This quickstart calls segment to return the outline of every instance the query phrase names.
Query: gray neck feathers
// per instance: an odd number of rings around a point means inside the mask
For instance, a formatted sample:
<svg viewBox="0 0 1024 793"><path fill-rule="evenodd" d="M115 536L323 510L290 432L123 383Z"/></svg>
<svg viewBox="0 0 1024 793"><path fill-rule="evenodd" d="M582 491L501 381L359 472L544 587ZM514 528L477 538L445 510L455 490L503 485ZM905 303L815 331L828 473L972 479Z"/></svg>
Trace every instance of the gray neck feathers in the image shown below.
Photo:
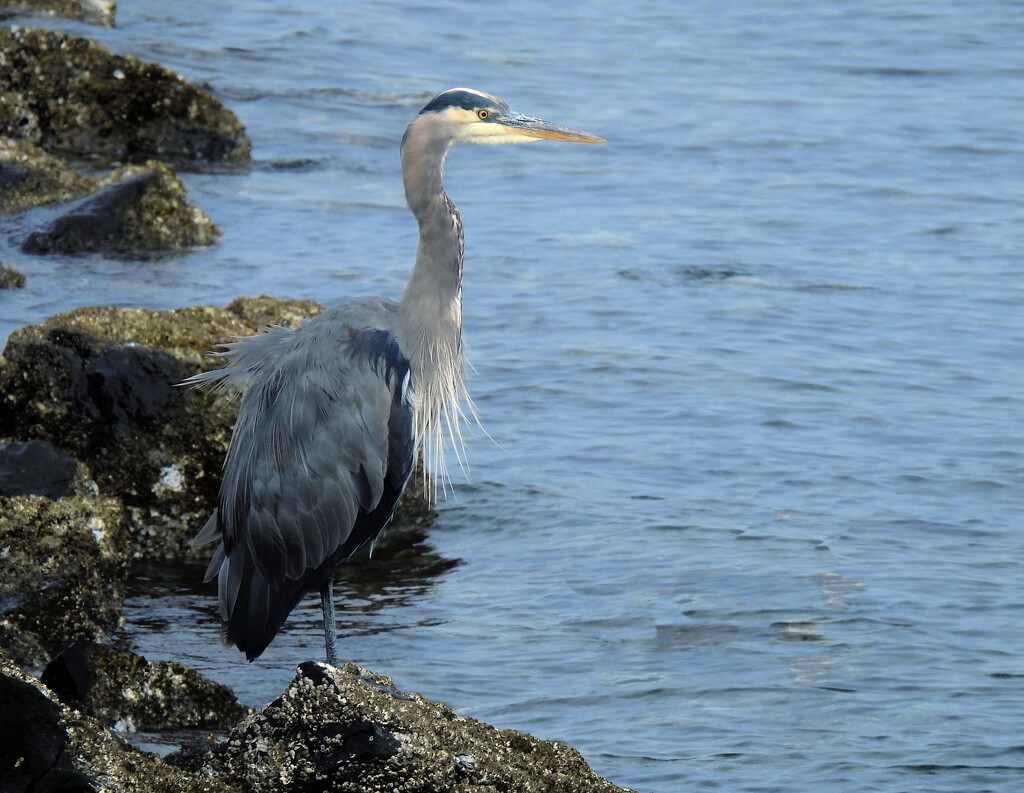
<svg viewBox="0 0 1024 793"><path fill-rule="evenodd" d="M447 482L443 451L444 435L452 439L461 463L461 442L460 421L465 415L461 404L465 403L473 415L464 382L461 348L461 287L463 252L463 232L458 213L444 192L442 180L442 167L451 138L428 116L419 116L408 127L402 149L403 176L407 200L419 224L419 240L414 267L399 307L402 346L411 361L413 387L419 401L416 412L417 438L426 445L424 456L436 482Z"/></svg>

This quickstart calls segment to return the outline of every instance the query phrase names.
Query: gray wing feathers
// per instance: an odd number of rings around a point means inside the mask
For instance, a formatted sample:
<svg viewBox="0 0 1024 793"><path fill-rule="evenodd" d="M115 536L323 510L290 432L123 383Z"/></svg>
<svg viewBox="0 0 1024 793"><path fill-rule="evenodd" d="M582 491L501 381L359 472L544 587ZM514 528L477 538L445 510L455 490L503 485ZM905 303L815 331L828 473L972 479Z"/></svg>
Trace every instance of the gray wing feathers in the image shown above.
<svg viewBox="0 0 1024 793"><path fill-rule="evenodd" d="M185 380L184 385L195 387L211 386L215 388L222 388L237 393L243 392L253 374L261 369L267 360L273 358L278 346L287 343L294 333L293 329L281 326L266 326L253 336L237 337L235 341L219 345L220 351L212 353L213 356L227 358L228 364L220 368L195 374Z"/></svg>
<svg viewBox="0 0 1024 793"><path fill-rule="evenodd" d="M246 383L224 472L218 511L196 539L198 543L222 538L207 575L219 574L219 598L227 636L241 646L240 635L270 640L302 594L312 586L311 576L336 563L340 549L373 537L350 537L360 516L377 510L385 493L395 501L398 494L385 483L396 453L388 426L396 410L411 423L412 409L404 389L409 364L389 331L355 330L337 324L319 329L315 321L296 331L278 329L237 342L228 352L229 367L245 372L202 377L202 382ZM398 450L411 468L412 441L410 432Z"/></svg>

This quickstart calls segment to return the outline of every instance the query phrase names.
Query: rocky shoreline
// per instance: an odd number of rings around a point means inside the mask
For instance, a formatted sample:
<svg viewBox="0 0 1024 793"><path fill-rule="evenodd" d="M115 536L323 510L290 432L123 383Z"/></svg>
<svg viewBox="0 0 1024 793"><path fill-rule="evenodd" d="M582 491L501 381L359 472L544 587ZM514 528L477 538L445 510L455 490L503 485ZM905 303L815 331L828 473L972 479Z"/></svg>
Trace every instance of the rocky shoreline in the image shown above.
<svg viewBox="0 0 1024 793"><path fill-rule="evenodd" d="M459 717L449 708L395 688L391 681L350 664L341 670L311 662L301 664L289 688L256 713L241 704L228 688L178 663L152 662L124 649L121 610L131 569L142 562L196 559L190 542L213 507L236 404L230 397L179 388L183 378L216 364L206 354L219 343L267 324L293 325L322 310L316 303L263 297L163 312L109 307L77 309L12 333L0 360L0 704L0 791L431 791L618 791L570 748ZM157 65L112 53L89 39L28 27L0 27L0 214L16 218L15 243L28 255L96 253L131 258L165 255L191 246L215 244L220 233L208 215L190 202L174 170L247 168L251 146L239 119L210 94ZM112 26L115 4L106 0L0 0L0 19L31 23L26 14L61 15ZM163 759L124 742L115 731L189 731L189 744ZM395 523L424 529L433 517L422 490L406 494ZM18 288L25 279L0 263L0 288Z"/></svg>

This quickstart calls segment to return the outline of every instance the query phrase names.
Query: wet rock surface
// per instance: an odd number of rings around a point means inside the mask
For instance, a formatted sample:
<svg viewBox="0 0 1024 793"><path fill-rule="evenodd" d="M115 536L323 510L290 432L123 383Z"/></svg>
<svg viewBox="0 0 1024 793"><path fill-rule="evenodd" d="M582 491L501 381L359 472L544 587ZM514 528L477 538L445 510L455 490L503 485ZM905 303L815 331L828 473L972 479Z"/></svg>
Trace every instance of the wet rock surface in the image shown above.
<svg viewBox="0 0 1024 793"><path fill-rule="evenodd" d="M189 729L225 729L233 726L250 712L226 686L206 678L188 667L173 662L151 662L139 655L100 644L77 642L67 647L46 667L41 679L66 704L98 720L103 724L126 732Z"/></svg>
<svg viewBox="0 0 1024 793"><path fill-rule="evenodd" d="M196 773L216 773L218 777L237 780L251 791L402 791L406 793L467 793L471 791L534 793L611 793L624 790L597 776L574 749L511 730L502 731L469 718L459 718L450 708L395 689L391 681L348 663L342 670L310 662L302 664L291 684L279 698L242 722L223 743L211 749L170 755L167 762Z"/></svg>
<svg viewBox="0 0 1024 793"><path fill-rule="evenodd" d="M182 77L155 64L143 63L135 57L115 55L91 40L46 30L0 28L0 96L8 110L0 114L0 136L29 140L50 151L80 156L98 155L114 159L150 159L243 165L249 163L250 143L239 120L215 98L186 82Z"/></svg>
<svg viewBox="0 0 1024 793"><path fill-rule="evenodd" d="M0 20L9 15L30 12L52 15L81 20L91 23L113 26L117 4L112 0L0 0Z"/></svg>
<svg viewBox="0 0 1024 793"><path fill-rule="evenodd" d="M75 460L47 441L34 440L23 442L0 443L0 496L39 495L52 499L73 495L77 464Z"/></svg>
<svg viewBox="0 0 1024 793"><path fill-rule="evenodd" d="M221 234L207 215L188 201L181 183L167 166L154 160L143 165L121 168L99 183L95 192L78 202L43 228L28 235L21 246L24 252L34 254L103 252L112 254L141 256L180 248L213 244Z"/></svg>

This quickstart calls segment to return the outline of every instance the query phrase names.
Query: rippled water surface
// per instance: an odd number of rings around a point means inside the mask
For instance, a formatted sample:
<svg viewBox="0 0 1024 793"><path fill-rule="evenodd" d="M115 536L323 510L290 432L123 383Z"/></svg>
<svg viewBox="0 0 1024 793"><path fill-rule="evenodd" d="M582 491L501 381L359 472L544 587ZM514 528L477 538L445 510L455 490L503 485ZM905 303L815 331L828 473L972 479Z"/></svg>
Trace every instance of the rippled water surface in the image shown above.
<svg viewBox="0 0 1024 793"><path fill-rule="evenodd" d="M124 2L113 31L53 22L206 83L242 118L253 140L254 168L243 174L185 174L188 191L225 232L218 248L150 262L23 257L6 237L0 258L27 273L25 290L0 296L4 332L78 304L105 303L166 308L262 293L327 300L365 292L398 296L412 260L416 228L403 204L397 148L405 123L434 91L461 84L500 94L517 109L607 136L607 146L468 147L451 153L446 182L466 224L465 329L476 372L471 385L489 434L470 441L470 482L458 480L434 527L399 557L385 547L341 583L343 654L467 715L573 744L603 776L640 790L857 791L1019 791L1024 783L1024 601L1021 521L1024 478L1024 289L1021 248L1024 219L1024 17L1016 4L997 2L641 3L406 3ZM317 603L311 597L262 659L251 666L217 645L212 591L198 586L201 569L169 573L150 569L126 615L137 648L149 657L183 660L233 686L254 706L277 696L299 661L322 654Z"/></svg>

